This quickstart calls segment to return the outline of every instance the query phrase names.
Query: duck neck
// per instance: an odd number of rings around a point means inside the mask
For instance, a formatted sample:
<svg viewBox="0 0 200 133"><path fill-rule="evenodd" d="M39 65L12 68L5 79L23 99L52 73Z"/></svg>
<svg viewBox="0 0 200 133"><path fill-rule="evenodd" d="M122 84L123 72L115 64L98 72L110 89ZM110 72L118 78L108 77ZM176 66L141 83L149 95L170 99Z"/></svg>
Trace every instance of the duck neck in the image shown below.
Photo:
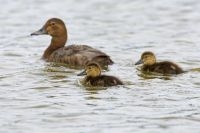
<svg viewBox="0 0 200 133"><path fill-rule="evenodd" d="M51 42L47 49L45 51L43 55L43 59L48 59L53 52L58 49L62 47L64 47L65 44L67 40L67 35L63 35L63 36L56 37L52 37Z"/></svg>

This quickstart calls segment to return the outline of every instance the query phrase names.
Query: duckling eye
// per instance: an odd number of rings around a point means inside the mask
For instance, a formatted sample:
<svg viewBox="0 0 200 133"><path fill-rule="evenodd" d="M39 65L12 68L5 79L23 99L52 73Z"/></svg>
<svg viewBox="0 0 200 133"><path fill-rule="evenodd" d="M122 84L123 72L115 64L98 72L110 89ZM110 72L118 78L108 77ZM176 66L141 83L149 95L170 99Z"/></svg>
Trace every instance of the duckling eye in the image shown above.
<svg viewBox="0 0 200 133"><path fill-rule="evenodd" d="M55 22L53 22L52 21L51 26L54 26L55 24Z"/></svg>
<svg viewBox="0 0 200 133"><path fill-rule="evenodd" d="M144 56L144 59L148 58L146 57L148 56Z"/></svg>

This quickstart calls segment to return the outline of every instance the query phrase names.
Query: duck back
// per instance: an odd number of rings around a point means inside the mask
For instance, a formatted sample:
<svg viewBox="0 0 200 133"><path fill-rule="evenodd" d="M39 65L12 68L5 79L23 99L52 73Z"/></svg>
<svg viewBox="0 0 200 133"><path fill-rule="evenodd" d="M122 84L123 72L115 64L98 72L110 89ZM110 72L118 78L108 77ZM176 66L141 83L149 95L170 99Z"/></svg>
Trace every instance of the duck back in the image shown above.
<svg viewBox="0 0 200 133"><path fill-rule="evenodd" d="M123 85L123 82L117 78L113 76L101 75L100 76L93 78L95 77L86 77L85 81L86 85L88 83L92 86L103 86L105 87L119 85Z"/></svg>
<svg viewBox="0 0 200 133"><path fill-rule="evenodd" d="M93 48L89 46L85 45L68 45L70 46L62 47L54 51L47 60L47 61L54 62L63 63L74 66L78 66L81 68L83 68L87 62L91 61L95 61L100 64L101 67L106 67L109 65L113 64L113 62L108 55L101 51Z"/></svg>
<svg viewBox="0 0 200 133"><path fill-rule="evenodd" d="M144 65L142 69L143 71L150 72L155 72L165 74L179 74L184 72L178 65L172 62L166 61L162 62L155 63L154 65Z"/></svg>

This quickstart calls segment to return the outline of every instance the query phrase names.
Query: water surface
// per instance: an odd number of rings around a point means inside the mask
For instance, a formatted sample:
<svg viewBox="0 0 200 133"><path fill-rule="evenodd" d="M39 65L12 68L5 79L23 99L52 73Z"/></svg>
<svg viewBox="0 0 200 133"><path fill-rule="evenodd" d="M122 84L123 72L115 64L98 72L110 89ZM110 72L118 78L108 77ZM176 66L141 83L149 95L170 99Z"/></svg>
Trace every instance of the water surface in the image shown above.
<svg viewBox="0 0 200 133"><path fill-rule="evenodd" d="M46 132L51 133L104 133L108 132L123 133L133 132L146 133L175 133L179 132L186 133L200 133L200 73L197 71L193 71L177 76L171 77L167 80L160 78L154 78L146 79L141 77L134 64L139 58L142 51L151 50L156 53L158 60L171 60L176 62L186 70L193 68L200 68L200 13L200 1L196 0L127 0L120 1L112 0L65 0L17 0L13 1L9 0L0 0L1 21L0 38L0 104L1 111L0 120L0 133L25 133L29 132L36 133L42 133ZM78 81L81 77L75 76L80 71L67 68L66 67L44 62L40 59L43 52L49 43L50 37L46 36L30 37L30 33L41 28L45 21L52 17L58 17L64 20L67 26L69 35L68 44L87 44L106 52L111 56L115 63L106 74L117 76L123 80L126 85L114 87L97 89L86 88L80 85Z"/></svg>

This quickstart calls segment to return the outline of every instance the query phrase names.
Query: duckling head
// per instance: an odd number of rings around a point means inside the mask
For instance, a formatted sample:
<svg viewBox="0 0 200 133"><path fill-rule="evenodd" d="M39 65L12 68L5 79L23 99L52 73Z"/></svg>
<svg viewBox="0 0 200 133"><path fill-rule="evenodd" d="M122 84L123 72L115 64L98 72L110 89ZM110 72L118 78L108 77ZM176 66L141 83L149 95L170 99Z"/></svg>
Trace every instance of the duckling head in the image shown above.
<svg viewBox="0 0 200 133"><path fill-rule="evenodd" d="M31 36L36 35L49 35L53 37L67 36L65 35L67 35L67 31L64 23L61 19L57 18L53 18L49 19L41 29L32 33L31 32Z"/></svg>
<svg viewBox="0 0 200 133"><path fill-rule="evenodd" d="M83 75L87 75L89 77L96 77L101 75L101 67L99 66L100 65L95 62L91 62L87 64L84 71L77 75L79 76Z"/></svg>
<svg viewBox="0 0 200 133"><path fill-rule="evenodd" d="M156 63L156 58L154 54L155 53L149 52L151 51L147 51L145 52L141 55L141 56L140 60L135 63L135 65L143 64L146 65L152 65Z"/></svg>

